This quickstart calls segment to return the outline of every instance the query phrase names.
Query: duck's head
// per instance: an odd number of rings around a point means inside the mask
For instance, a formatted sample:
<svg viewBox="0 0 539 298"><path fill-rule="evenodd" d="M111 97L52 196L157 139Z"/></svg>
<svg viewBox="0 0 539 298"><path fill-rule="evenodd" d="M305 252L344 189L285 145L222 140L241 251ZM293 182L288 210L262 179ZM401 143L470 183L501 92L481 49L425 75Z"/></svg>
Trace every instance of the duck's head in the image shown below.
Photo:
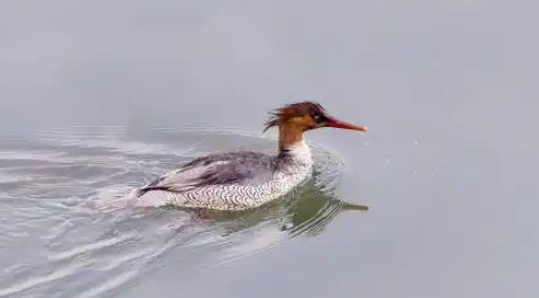
<svg viewBox="0 0 539 298"><path fill-rule="evenodd" d="M289 127L301 132L319 128L327 127L354 130L366 132L368 127L355 125L353 124L338 120L328 114L324 108L318 103L307 101L290 104L277 109L271 112L271 117L266 123L264 130L264 132L270 128L275 126L284 127Z"/></svg>

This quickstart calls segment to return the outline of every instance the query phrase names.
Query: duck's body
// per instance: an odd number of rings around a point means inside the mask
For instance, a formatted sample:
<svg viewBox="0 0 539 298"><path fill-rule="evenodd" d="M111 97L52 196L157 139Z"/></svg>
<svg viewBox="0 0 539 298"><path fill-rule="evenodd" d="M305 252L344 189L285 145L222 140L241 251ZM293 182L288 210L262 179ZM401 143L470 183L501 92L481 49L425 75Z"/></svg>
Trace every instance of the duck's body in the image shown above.
<svg viewBox="0 0 539 298"><path fill-rule="evenodd" d="M130 197L136 200L135 205L143 207L156 207L168 205L173 205L189 208L205 208L221 210L242 210L260 206L284 195L311 175L313 162L310 150L303 138L303 132L320 127L334 127L366 131L365 127L341 122L328 116L320 105L309 102L302 102L281 108L267 124L266 129L275 126L279 126L279 152L275 155L270 155L249 151L218 153L198 158L185 164L181 167L160 177L154 181L134 191Z"/></svg>
<svg viewBox="0 0 539 298"><path fill-rule="evenodd" d="M175 205L190 208L207 208L221 210L239 210L257 207L284 195L311 175L313 161L310 150L304 141L274 156L248 151L220 153L198 158L184 165L180 168L164 175L155 181L137 190L137 206L152 206Z"/></svg>

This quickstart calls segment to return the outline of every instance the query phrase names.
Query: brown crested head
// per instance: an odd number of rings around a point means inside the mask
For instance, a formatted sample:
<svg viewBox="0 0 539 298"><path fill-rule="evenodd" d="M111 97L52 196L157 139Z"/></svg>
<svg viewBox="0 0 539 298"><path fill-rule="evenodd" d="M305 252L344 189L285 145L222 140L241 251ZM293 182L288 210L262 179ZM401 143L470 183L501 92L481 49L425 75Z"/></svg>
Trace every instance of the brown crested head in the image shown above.
<svg viewBox="0 0 539 298"><path fill-rule="evenodd" d="M265 125L264 132L270 128L276 126L292 126L301 131L306 131L323 127L330 127L363 131L367 131L366 126L358 126L338 120L330 116L322 106L318 103L310 101L304 101L296 103L289 104L275 110L270 113L270 118Z"/></svg>

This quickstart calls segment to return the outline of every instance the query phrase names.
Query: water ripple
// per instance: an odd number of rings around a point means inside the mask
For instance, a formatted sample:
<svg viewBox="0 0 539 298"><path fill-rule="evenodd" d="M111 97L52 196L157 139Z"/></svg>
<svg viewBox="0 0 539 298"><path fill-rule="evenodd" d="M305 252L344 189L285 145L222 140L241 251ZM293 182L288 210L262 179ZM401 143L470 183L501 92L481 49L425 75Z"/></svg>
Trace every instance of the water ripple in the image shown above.
<svg viewBox="0 0 539 298"><path fill-rule="evenodd" d="M219 131L195 129L150 128L144 131L133 131L123 127L71 127L39 131L27 139L18 139L14 136L0 136L0 267L4 269L0 275L0 297L99 297L132 285L169 263L178 266L178 277L222 265L253 254L266 251L288 239L302 235L313 237L322 233L341 212L349 210L366 210L363 206L346 203L337 198L336 189L344 164L338 155L317 144L311 144L315 158L315 177L283 199L254 210L235 212L202 211L194 212L171 208L148 210L117 210L113 212L103 212L95 209L93 202L100 198L121 195L196 156L220 150L251 149L271 153L275 147L275 140L244 131Z"/></svg>

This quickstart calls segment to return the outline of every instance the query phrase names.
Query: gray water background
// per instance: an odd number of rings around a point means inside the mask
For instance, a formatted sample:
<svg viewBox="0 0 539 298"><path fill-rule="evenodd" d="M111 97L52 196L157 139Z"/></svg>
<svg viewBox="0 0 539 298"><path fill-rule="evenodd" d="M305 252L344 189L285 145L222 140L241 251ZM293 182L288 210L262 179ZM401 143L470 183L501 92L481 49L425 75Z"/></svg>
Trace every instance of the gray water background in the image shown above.
<svg viewBox="0 0 539 298"><path fill-rule="evenodd" d="M122 266L117 272L84 272L83 260L102 257L105 263L122 258L131 247L127 245L81 259L63 259L36 237L91 212L79 206L82 197L63 198L57 209L27 195L33 189L18 178L4 189L0 212L3 227L0 254L4 271L0 275L0 292L9 297L73 297L79 296L151 297L334 297L538 297L539 288L535 278L539 272L537 216L539 210L537 177L539 136L538 127L539 22L535 16L539 5L532 1L274 1L268 2L238 1L216 2L188 1L8 1L0 2L0 129L5 162L31 173L37 159L30 156L31 164L17 163L25 149L41 146L35 136L49 135L51 140L84 139L86 150L93 140L80 133L78 127L126 127L134 134L149 127L237 129L260 133L268 111L284 103L305 99L317 100L338 118L370 127L367 135L329 130L310 132L308 138L331 149L343 158L344 168L338 190L341 200L370 206L369 212L341 214L317 237L298 237L201 272L195 269L208 257L210 249L202 245L199 253L178 249L152 261L153 272L138 279ZM100 217L97 225L82 219L83 227L63 227L75 230L71 244L59 238L58 243L75 257L84 237L113 226L113 220ZM136 255L143 248L158 250L161 243L148 236L175 216L165 212L158 225L147 218L132 221L147 242L136 242ZM89 191L92 187L83 174L75 184L72 174L50 173L76 194L78 185ZM129 183L143 182L166 168L159 164L130 172ZM160 148L156 148L127 160L159 161ZM197 142L174 137L174 149L184 152ZM126 166L104 154L94 163L118 162L116 170ZM59 262L64 262L70 275L56 275ZM106 186L106 171L93 174ZM46 218L50 211L56 218L38 223L31 218ZM103 284L112 288L114 292L100 291ZM217 141L210 149L222 149ZM70 210L67 199L76 202ZM7 150L19 157L6 156Z"/></svg>

